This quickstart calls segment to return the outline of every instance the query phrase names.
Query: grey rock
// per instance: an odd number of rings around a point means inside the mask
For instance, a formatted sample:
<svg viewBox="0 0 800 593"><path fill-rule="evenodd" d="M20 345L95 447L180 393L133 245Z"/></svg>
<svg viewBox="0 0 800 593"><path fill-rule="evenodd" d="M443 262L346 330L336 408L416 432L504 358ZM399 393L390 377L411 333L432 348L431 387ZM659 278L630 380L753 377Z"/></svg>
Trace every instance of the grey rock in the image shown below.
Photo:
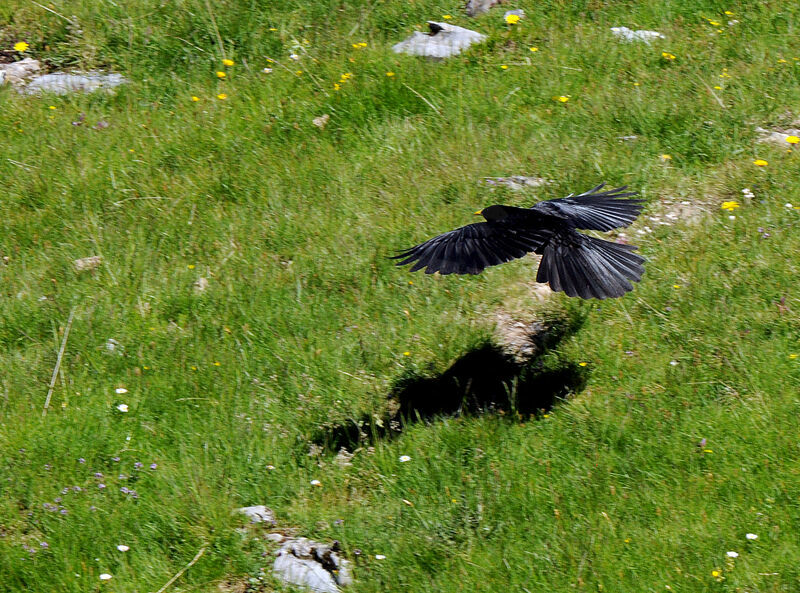
<svg viewBox="0 0 800 593"><path fill-rule="evenodd" d="M619 39L626 42L641 41L649 45L651 40L661 38L665 38L665 36L659 32L646 30L632 30L626 27L612 27L611 30L614 35Z"/></svg>
<svg viewBox="0 0 800 593"><path fill-rule="evenodd" d="M484 178L486 185L493 186L505 186L513 190L519 190L526 188L540 187L552 183L548 180L540 177L512 176L507 177L490 177Z"/></svg>
<svg viewBox="0 0 800 593"><path fill-rule="evenodd" d="M469 0L466 5L466 12L468 16L473 17L487 12L494 6L503 2L503 0Z"/></svg>
<svg viewBox="0 0 800 593"><path fill-rule="evenodd" d="M307 588L312 591L323 593L336 593L340 591L339 586L345 586L353 583L349 561L343 559L338 555L336 543L330 545L317 542L304 538L295 538L285 541L276 553L276 559L273 566L273 575L287 583Z"/></svg>
<svg viewBox="0 0 800 593"><path fill-rule="evenodd" d="M428 21L429 33L417 31L407 39L394 45L391 49L396 53L404 53L412 55L418 55L438 59L443 59L458 54L471 45L485 40L486 36L477 32L450 24Z"/></svg>
<svg viewBox="0 0 800 593"><path fill-rule="evenodd" d="M759 135L758 142L775 144L785 148L791 147L790 145L786 140L787 137L792 136L800 137L800 129L790 128L782 130L768 130L757 126L756 131Z"/></svg>
<svg viewBox="0 0 800 593"><path fill-rule="evenodd" d="M239 508L236 511L250 518L251 523L264 523L275 524L275 515L273 511L264 505L256 505L252 506Z"/></svg>
<svg viewBox="0 0 800 593"><path fill-rule="evenodd" d="M285 535L281 533L275 532L274 533L270 533L264 536L266 540L274 543L278 543L278 544L282 543L287 539Z"/></svg>
<svg viewBox="0 0 800 593"><path fill-rule="evenodd" d="M34 78L24 87L22 92L33 95L48 92L60 95L76 92L90 93L101 89L108 91L129 81L121 75L116 73L88 72L81 74L57 73L38 76Z"/></svg>
<svg viewBox="0 0 800 593"><path fill-rule="evenodd" d="M5 82L15 85L22 85L26 79L32 76L40 70L40 62L29 57L19 61L7 64L0 64L0 86Z"/></svg>

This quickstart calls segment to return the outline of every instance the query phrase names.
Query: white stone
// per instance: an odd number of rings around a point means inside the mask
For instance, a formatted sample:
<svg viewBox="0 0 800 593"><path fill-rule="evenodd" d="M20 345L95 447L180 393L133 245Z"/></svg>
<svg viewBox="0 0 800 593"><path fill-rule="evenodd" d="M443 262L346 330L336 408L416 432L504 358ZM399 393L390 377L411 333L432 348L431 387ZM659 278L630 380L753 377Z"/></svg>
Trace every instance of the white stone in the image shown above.
<svg viewBox="0 0 800 593"><path fill-rule="evenodd" d="M425 33L417 31L410 37L392 47L394 53L403 53L441 59L456 55L474 43L480 43L486 39L485 35L460 27L446 23L427 21L431 33Z"/></svg>
<svg viewBox="0 0 800 593"><path fill-rule="evenodd" d="M641 41L649 45L652 39L666 38L662 33L654 31L644 30L632 30L627 27L612 27L611 30L614 35L619 39L626 42Z"/></svg>

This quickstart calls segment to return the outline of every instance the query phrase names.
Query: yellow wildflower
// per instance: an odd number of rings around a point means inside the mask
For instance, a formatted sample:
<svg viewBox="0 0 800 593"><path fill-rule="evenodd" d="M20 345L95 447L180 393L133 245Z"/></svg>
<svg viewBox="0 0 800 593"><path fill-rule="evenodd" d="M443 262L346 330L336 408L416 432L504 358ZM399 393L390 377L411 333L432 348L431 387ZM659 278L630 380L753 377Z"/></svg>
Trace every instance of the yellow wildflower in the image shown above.
<svg viewBox="0 0 800 593"><path fill-rule="evenodd" d="M51 110L55 110L56 108L55 106L51 105L47 108ZM788 139L787 140L788 142Z"/></svg>
<svg viewBox="0 0 800 593"><path fill-rule="evenodd" d="M221 100L224 100L228 98L228 95L224 93L221 93L217 95L217 98Z"/></svg>
<svg viewBox="0 0 800 593"><path fill-rule="evenodd" d="M569 101L569 96L555 96L557 97L553 97L553 100L558 102L565 103Z"/></svg>
<svg viewBox="0 0 800 593"><path fill-rule="evenodd" d="M788 355L790 359L794 359L798 358L798 354L794 353Z"/></svg>
<svg viewBox="0 0 800 593"><path fill-rule="evenodd" d="M195 96L191 96L191 100L192 102L196 102L200 101L199 97Z"/></svg>
<svg viewBox="0 0 800 593"><path fill-rule="evenodd" d="M29 48L29 44L23 41L20 41L15 43L13 47L14 51L20 52L24 52Z"/></svg>
<svg viewBox="0 0 800 593"><path fill-rule="evenodd" d="M386 76L389 77L394 77L395 75L395 73L393 72L386 72Z"/></svg>
<svg viewBox="0 0 800 593"><path fill-rule="evenodd" d="M507 14L505 17L505 21L506 23L511 25L516 24L520 21L520 16L516 14Z"/></svg>
<svg viewBox="0 0 800 593"><path fill-rule="evenodd" d="M786 60L782 58L778 60L778 63L787 63L787 60Z"/></svg>
<svg viewBox="0 0 800 593"><path fill-rule="evenodd" d="M723 12L725 13L724 14L729 16L733 16L734 13L731 11L727 10Z"/></svg>
<svg viewBox="0 0 800 593"><path fill-rule="evenodd" d="M445 15L444 14L442 18L445 20L449 20L452 19L452 16L448 14Z"/></svg>
<svg viewBox="0 0 800 593"><path fill-rule="evenodd" d="M722 573L718 570L713 570L711 573L712 576L715 577L715 578L720 576L721 574Z"/></svg>
<svg viewBox="0 0 800 593"><path fill-rule="evenodd" d="M230 59L223 59L222 61L223 65L228 66L232 66L234 65L234 61Z"/></svg>
<svg viewBox="0 0 800 593"><path fill-rule="evenodd" d="M536 52L538 51L538 47L531 47L528 49L532 52Z"/></svg>
<svg viewBox="0 0 800 593"><path fill-rule="evenodd" d="M717 22L718 21L708 20L709 24L713 26L721 26L721 23Z"/></svg>
<svg viewBox="0 0 800 593"><path fill-rule="evenodd" d="M225 78L226 77L226 73L222 71L217 71L216 74L217 77L221 79Z"/></svg>
<svg viewBox="0 0 800 593"><path fill-rule="evenodd" d="M503 69L508 69L508 65L507 65L504 64L500 66L502 70Z"/></svg>
<svg viewBox="0 0 800 593"><path fill-rule="evenodd" d="M672 156L668 154L662 154L661 153L660 158L663 161L667 161L672 160Z"/></svg>
<svg viewBox="0 0 800 593"><path fill-rule="evenodd" d="M589 364L586 362L581 362L580 361L579 366L584 367L585 367Z"/></svg>
<svg viewBox="0 0 800 593"><path fill-rule="evenodd" d="M333 88L334 91L338 91L341 89L341 85L338 83L334 83Z"/></svg>
<svg viewBox="0 0 800 593"><path fill-rule="evenodd" d="M787 136L785 140L789 143L792 144L796 144L800 142L800 138L798 136L790 135L788 136Z"/></svg>
<svg viewBox="0 0 800 593"><path fill-rule="evenodd" d="M410 352L409 351L405 351L404 353L403 351L403 356L410 356Z"/></svg>
<svg viewBox="0 0 800 593"><path fill-rule="evenodd" d="M721 204L721 209L731 212L735 210L740 207L740 205L737 201L733 200L731 201L726 201Z"/></svg>
<svg viewBox="0 0 800 593"><path fill-rule="evenodd" d="M768 165L768 161L762 159L758 159L753 161L753 164L760 167L764 167Z"/></svg>
<svg viewBox="0 0 800 593"><path fill-rule="evenodd" d="M675 60L676 58L676 56L675 55L668 52L662 52L662 57L667 60Z"/></svg>

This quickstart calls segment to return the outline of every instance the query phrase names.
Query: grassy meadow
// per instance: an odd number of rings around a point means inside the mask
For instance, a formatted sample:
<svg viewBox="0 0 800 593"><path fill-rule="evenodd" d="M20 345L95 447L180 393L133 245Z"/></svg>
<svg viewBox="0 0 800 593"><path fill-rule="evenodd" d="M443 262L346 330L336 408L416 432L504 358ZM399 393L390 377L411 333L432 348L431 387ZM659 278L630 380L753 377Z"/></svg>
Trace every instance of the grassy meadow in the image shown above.
<svg viewBox="0 0 800 593"><path fill-rule="evenodd" d="M270 576L274 547L232 509L263 503L275 511L281 528L324 541L338 540L354 567L353 592L795 592L800 582L800 147L758 143L756 128L800 128L800 5L790 2L518 0L469 20L458 1L399 0L6 0L0 4L0 60L39 58L49 69L114 70L131 81L112 94L26 96L0 86L0 591L156 592L203 550L203 554L167 591L291 591ZM493 203L524 205L588 189L602 181L639 190L648 204L638 223L624 232L648 259L644 279L622 300L585 302L556 294L543 303L533 293L536 263L529 257L470 277L410 275L386 257L443 231L476 221L472 212ZM499 311L518 319L564 319L570 328L495 395L502 404L482 413L456 414L427 397L428 415L407 409L400 426L385 429L397 397L497 340L492 331ZM389 49L429 20L443 20L487 34L486 42L442 63L394 53ZM553 184L519 192L485 186L484 176L541 175ZM531 404L544 396L538 379L550 372L569 379L552 409ZM650 44L618 42L608 29L617 26L661 31L666 37ZM74 259L101 256L99 268L77 272ZM523 8L528 16L514 25L502 19L508 8ZM679 203L696 214L664 218Z"/></svg>

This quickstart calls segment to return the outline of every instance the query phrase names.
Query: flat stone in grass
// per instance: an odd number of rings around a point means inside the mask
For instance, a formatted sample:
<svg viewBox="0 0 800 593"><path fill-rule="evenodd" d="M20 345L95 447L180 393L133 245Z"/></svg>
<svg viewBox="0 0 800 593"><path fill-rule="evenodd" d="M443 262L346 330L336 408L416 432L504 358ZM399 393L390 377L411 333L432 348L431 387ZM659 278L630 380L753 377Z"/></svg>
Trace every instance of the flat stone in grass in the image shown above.
<svg viewBox="0 0 800 593"><path fill-rule="evenodd" d="M264 505L256 505L254 506L244 507L236 509L236 511L248 517L252 523L267 523L271 525L275 523L275 515L273 511Z"/></svg>
<svg viewBox="0 0 800 593"><path fill-rule="evenodd" d="M410 37L392 47L393 52L423 56L435 59L442 59L456 55L474 43L479 43L485 40L487 36L471 30L446 23L428 21L429 33L417 31Z"/></svg>
<svg viewBox="0 0 800 593"><path fill-rule="evenodd" d="M785 148L791 147L787 140L791 136L800 137L800 129L793 128L789 128L778 130L769 130L757 126L756 131L759 135L758 142L775 144Z"/></svg>
<svg viewBox="0 0 800 593"><path fill-rule="evenodd" d="M540 177L531 177L517 175L506 177L488 177L484 178L485 184L493 187L500 186L504 186L516 191L526 188L540 187L552 183L548 180Z"/></svg>
<svg viewBox="0 0 800 593"><path fill-rule="evenodd" d="M29 57L19 61L6 64L0 64L0 84L9 83L16 86L23 85L26 79L32 76L40 70L40 62Z"/></svg>
<svg viewBox="0 0 800 593"><path fill-rule="evenodd" d="M22 89L23 93L32 95L36 94L49 93L63 95L73 92L79 92L88 93L100 90L110 91L114 88L128 82L122 75L115 73L89 72L80 74L73 74L60 72L35 77Z"/></svg>
<svg viewBox="0 0 800 593"><path fill-rule="evenodd" d="M632 30L627 27L612 27L611 30L614 35L620 40L628 42L640 41L649 45L651 40L662 38L666 37L660 32L645 30Z"/></svg>

